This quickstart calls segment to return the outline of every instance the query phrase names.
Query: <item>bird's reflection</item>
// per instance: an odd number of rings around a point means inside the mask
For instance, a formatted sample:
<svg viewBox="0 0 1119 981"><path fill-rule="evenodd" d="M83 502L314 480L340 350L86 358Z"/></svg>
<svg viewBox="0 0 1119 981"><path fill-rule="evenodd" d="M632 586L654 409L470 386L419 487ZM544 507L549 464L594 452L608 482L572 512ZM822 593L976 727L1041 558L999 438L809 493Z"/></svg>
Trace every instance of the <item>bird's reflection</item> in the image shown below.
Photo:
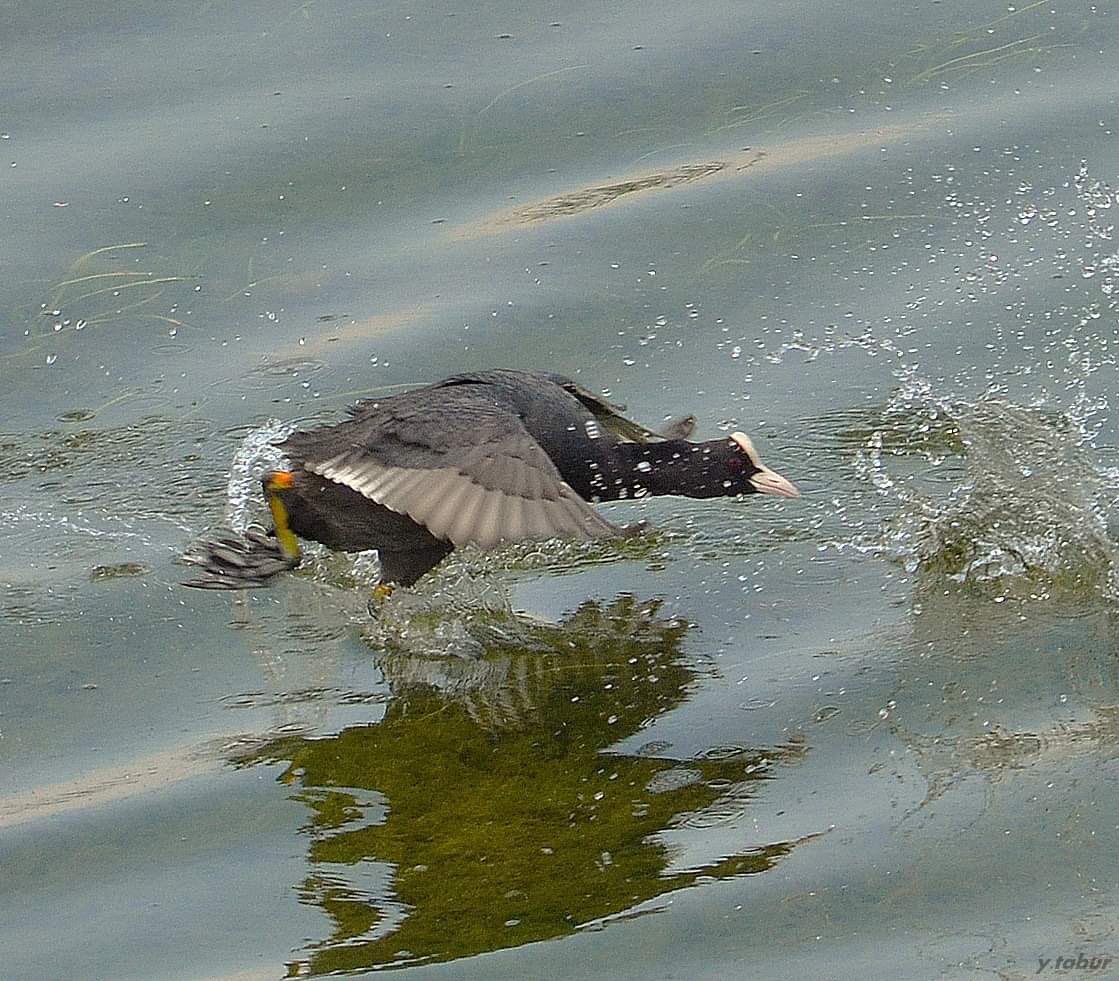
<svg viewBox="0 0 1119 981"><path fill-rule="evenodd" d="M680 651L689 623L658 616L658 605L622 597L607 605L587 602L559 623L518 629L518 641L490 635L483 658L434 658L386 652L381 663L393 693L383 720L320 739L301 735L279 738L241 758L243 763L290 761L283 775L310 810L311 866L300 894L329 915L333 933L289 967L293 975L318 974L452 959L569 934L582 926L624 914L643 903L703 878L723 878L765 871L797 842L745 845L735 854L713 854L697 867L677 868L662 833L708 815L721 821L745 811L759 783L804 754L800 743L757 750L734 748L688 760L666 758L667 745L650 740L625 753L615 748L685 700L698 675Z"/></svg>

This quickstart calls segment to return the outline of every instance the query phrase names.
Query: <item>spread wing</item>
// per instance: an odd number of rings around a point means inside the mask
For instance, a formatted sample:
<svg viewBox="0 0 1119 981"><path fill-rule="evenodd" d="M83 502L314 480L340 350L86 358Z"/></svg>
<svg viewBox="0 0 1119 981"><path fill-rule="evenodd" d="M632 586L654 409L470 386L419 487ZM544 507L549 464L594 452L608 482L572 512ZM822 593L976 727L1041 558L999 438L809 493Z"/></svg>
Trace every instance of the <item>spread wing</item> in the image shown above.
<svg viewBox="0 0 1119 981"><path fill-rule="evenodd" d="M549 457L514 414L493 406L459 405L455 411L418 409L414 411L374 413L333 428L332 439L325 447L314 437L305 442L296 435L286 445L305 469L348 487L376 503L421 523L435 536L459 546L470 542L488 548L503 542L559 537L579 541L615 537L621 530L603 518L565 483Z"/></svg>

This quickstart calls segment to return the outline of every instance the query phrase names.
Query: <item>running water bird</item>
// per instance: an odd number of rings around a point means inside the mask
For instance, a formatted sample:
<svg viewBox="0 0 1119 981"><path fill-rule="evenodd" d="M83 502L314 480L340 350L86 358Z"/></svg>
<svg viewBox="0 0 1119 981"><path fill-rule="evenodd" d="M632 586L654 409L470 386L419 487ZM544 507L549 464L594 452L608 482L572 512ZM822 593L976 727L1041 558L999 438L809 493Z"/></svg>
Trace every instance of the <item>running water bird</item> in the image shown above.
<svg viewBox="0 0 1119 981"><path fill-rule="evenodd" d="M294 433L279 445L291 462L291 469L268 473L262 483L274 524L272 537L253 531L244 539L224 537L205 544L197 562L202 574L185 585L201 588L238 589L255 587L300 562L299 536L344 551L379 551L382 596L395 584L412 585L457 547L470 543L486 548L527 539L563 538L580 541L618 537L628 532L599 515L591 503L666 494L705 498L761 493L793 498L800 494L791 482L762 464L749 437L740 432L700 444L688 440L696 420L687 416L659 434L622 416L621 409L566 378L552 373L498 369L460 374L428 386L388 397L360 401L349 409L350 418L337 424Z"/></svg>

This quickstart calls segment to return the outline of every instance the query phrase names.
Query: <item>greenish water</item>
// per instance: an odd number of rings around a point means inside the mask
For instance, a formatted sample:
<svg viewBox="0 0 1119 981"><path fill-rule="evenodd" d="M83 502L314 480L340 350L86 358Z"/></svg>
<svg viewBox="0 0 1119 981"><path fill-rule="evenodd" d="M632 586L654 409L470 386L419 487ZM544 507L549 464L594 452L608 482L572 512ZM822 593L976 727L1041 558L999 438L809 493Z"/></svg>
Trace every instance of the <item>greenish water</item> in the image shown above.
<svg viewBox="0 0 1119 981"><path fill-rule="evenodd" d="M1035 977L1042 960L1082 955L1090 966L1118 956L1115 829L1119 700L1114 623L1119 581L1114 531L1119 469L1116 399L1119 38L1113 5L698 3L427 6L402 3L122 3L2 4L0 103L0 392L0 976L18 978L272 978L391 968L446 978ZM656 531L619 547L536 546L457 556L370 621L371 559L315 553L301 572L241 599L183 589L181 555L215 526L260 515L253 479L286 425L338 417L352 399L490 365L551 368L611 395L647 424L694 411L702 438L739 427L806 493L800 501L652 501L611 507L614 520L648 519Z"/></svg>

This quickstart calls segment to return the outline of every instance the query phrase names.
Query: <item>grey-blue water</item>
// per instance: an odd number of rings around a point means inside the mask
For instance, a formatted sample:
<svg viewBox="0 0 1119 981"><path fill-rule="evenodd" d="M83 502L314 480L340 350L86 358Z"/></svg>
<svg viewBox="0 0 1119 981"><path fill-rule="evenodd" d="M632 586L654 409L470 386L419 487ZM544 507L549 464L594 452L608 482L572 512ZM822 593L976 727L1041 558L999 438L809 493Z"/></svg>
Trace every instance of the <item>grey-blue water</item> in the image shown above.
<svg viewBox="0 0 1119 981"><path fill-rule="evenodd" d="M1108 977L1119 954L1119 698L1114 619L1117 606L1119 215L1119 12L1113 3L652 2L448 5L344 1L45 3L0 3L0 976L7 978L273 978L394 968L441 978L941 978ZM255 480L270 458L269 439L293 424L338 419L351 400L490 365L551 368L609 395L648 425L691 410L703 439L739 427L805 492L800 501L660 499L605 508L612 520L649 519L655 531L618 547L534 546L458 555L371 619L366 607L376 561L314 551L301 571L244 597L184 590L181 555L218 526L261 516Z"/></svg>

